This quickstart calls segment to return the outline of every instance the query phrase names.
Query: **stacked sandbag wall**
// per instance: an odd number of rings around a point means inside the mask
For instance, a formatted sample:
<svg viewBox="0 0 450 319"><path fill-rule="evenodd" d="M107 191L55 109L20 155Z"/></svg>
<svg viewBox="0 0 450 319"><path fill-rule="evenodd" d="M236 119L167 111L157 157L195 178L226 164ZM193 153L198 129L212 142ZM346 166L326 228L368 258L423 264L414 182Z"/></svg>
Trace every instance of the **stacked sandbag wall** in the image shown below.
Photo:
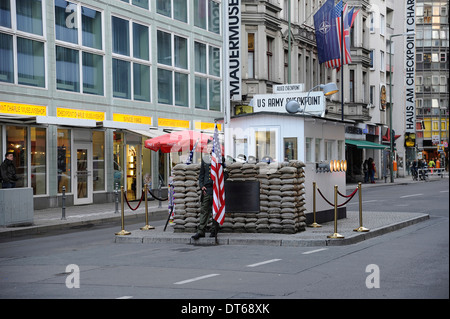
<svg viewBox="0 0 450 319"><path fill-rule="evenodd" d="M227 213L220 232L255 233L282 233L291 234L305 230L305 225L304 170L305 165L300 160L280 163L244 163L236 162L227 164L228 181L251 180L260 181L260 212L255 214L242 212L236 213ZM198 185L198 177L200 164L178 164L173 168L175 200L174 232L195 232L197 226L200 209L200 191Z"/></svg>

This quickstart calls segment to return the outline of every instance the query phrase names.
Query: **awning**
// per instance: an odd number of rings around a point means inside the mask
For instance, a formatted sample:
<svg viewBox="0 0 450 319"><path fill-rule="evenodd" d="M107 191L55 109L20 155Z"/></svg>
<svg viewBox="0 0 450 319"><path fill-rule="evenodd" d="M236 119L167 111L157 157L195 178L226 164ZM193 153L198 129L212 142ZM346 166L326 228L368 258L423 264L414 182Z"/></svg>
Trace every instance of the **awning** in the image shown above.
<svg viewBox="0 0 450 319"><path fill-rule="evenodd" d="M353 145L361 149L383 149L388 148L388 146L375 143L367 141L361 140L347 140L346 138L345 143L348 144Z"/></svg>
<svg viewBox="0 0 450 319"><path fill-rule="evenodd" d="M153 138L162 135L167 134L166 132L155 129L143 130L131 129L127 129L127 131L150 138Z"/></svg>

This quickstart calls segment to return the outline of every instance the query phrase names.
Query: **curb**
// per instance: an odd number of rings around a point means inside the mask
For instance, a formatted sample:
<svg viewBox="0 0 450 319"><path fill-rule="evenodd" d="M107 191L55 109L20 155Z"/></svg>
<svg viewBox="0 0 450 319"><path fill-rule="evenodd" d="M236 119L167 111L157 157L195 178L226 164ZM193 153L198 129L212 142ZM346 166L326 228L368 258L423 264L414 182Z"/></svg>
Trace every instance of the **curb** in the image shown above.
<svg viewBox="0 0 450 319"><path fill-rule="evenodd" d="M229 233L223 233L218 239L218 245L256 245L273 246L296 247L327 246L337 246L350 245L395 231L418 223L430 219L429 214L422 214L422 215L389 225L373 229L368 232L360 233L353 233L349 236L342 239L304 239L292 237L292 235L279 235L286 238L274 238L277 234L267 234L270 236L265 236L265 234L256 234L260 238L248 238L254 234L239 234L243 238L229 237L238 234ZM119 243L152 244L162 243L169 244L189 244L197 246L211 246L215 245L215 238L204 237L197 240L190 238L191 234L181 233L166 233L169 235L163 236L154 235L147 236L146 231L136 230L130 235L122 236L116 235L114 242Z"/></svg>
<svg viewBox="0 0 450 319"><path fill-rule="evenodd" d="M54 224L42 225L21 226L15 227L6 227L0 230L0 239L9 238L31 235L42 235L54 231L73 230L85 228L89 228L94 226L111 223L121 223L121 213L111 216L102 218L78 220L79 221L67 220L71 218L69 217L64 221L58 220ZM149 212L149 217L153 217L154 220L161 220L167 218L167 209L161 209L153 212ZM124 216L125 221L143 221L144 213L132 213Z"/></svg>

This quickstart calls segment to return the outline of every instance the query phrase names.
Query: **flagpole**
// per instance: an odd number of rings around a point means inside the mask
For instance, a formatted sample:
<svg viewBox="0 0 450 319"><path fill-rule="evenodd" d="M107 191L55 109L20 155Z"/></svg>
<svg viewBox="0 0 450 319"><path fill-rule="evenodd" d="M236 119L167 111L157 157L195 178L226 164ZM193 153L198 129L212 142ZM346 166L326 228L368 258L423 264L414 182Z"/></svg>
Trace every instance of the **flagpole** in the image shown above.
<svg viewBox="0 0 450 319"><path fill-rule="evenodd" d="M343 122L344 118L344 87L343 89L344 82L343 71L344 67L343 48L344 28L344 22L343 24L344 18L344 10L342 10L341 13L341 37L340 41L341 45L341 90L341 119Z"/></svg>

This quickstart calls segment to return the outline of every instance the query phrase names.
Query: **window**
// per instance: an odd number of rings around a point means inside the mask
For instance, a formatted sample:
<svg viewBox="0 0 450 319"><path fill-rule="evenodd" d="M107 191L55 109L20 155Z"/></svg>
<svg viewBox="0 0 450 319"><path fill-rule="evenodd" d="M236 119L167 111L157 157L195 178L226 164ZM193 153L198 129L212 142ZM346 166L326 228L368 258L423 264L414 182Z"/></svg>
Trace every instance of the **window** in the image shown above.
<svg viewBox="0 0 450 319"><path fill-rule="evenodd" d="M16 182L16 187L28 187L28 161L27 154L28 156L27 147L28 140L27 137L27 128L22 126L6 126L6 152L14 152L14 157L13 161L16 168L16 175L18 179Z"/></svg>
<svg viewBox="0 0 450 319"><path fill-rule="evenodd" d="M382 51L380 51L380 71L385 71L385 53Z"/></svg>
<svg viewBox="0 0 450 319"><path fill-rule="evenodd" d="M99 53L103 48L102 13L99 11L67 1L61 0L55 0L55 8L56 64L56 79L57 89L88 94L100 95L104 95L103 64L103 52Z"/></svg>
<svg viewBox="0 0 450 319"><path fill-rule="evenodd" d="M328 161L332 160L335 156L334 155L333 146L334 148L334 141L328 140L326 140L325 143L325 160Z"/></svg>
<svg viewBox="0 0 450 319"><path fill-rule="evenodd" d="M267 52L266 50L267 58L267 77L269 81L272 80L273 72L273 42L274 42L273 38L267 37Z"/></svg>
<svg viewBox="0 0 450 319"><path fill-rule="evenodd" d="M318 138L316 138L315 141L315 162L320 162L322 159L321 153L322 155L321 148L321 142L322 140Z"/></svg>
<svg viewBox="0 0 450 319"><path fill-rule="evenodd" d="M198 27L209 31L218 34L220 33L220 27L221 23L220 18L220 4L213 0L194 0L194 25Z"/></svg>
<svg viewBox="0 0 450 319"><path fill-rule="evenodd" d="M276 155L276 136L277 130L274 128L261 128L255 130L256 152L256 156L258 160L260 160L267 156L273 159L273 160L277 160Z"/></svg>
<svg viewBox="0 0 450 319"><path fill-rule="evenodd" d="M374 50L371 50L369 54L370 56L370 65L369 65L372 70L374 69L375 63L375 54Z"/></svg>
<svg viewBox="0 0 450 319"><path fill-rule="evenodd" d="M42 195L47 193L46 180L47 182L46 165L46 156L47 152L46 147L46 129L44 128L30 127L31 147L31 186L33 189L33 195Z"/></svg>
<svg viewBox="0 0 450 319"><path fill-rule="evenodd" d="M180 106L189 106L189 80L188 49L188 42L187 38L181 37L158 29L157 35L158 84L158 103Z"/></svg>
<svg viewBox="0 0 450 319"><path fill-rule="evenodd" d="M350 70L349 76L350 74L349 92L350 98L350 102L354 102L355 100L355 72L354 70Z"/></svg>
<svg viewBox="0 0 450 319"><path fill-rule="evenodd" d="M297 139L296 137L292 137L290 138L284 138L284 160L287 161L293 160L297 160L297 153L298 155L297 148Z"/></svg>
<svg viewBox="0 0 450 319"><path fill-rule="evenodd" d="M194 42L195 66L194 65L195 74L195 107L201 109L206 109L220 111L221 107L221 90L220 67L220 49L200 42Z"/></svg>
<svg viewBox="0 0 450 319"><path fill-rule="evenodd" d="M0 26L4 28L9 28L12 35L0 32L0 48L1 52L0 67L0 81L5 82L38 87L45 87L45 46L43 28L43 22L44 18L43 14L42 3L40 0L21 0L15 1L13 6L10 0L3 0L0 4ZM14 61L14 57L17 57L17 62ZM22 36L25 32L26 35Z"/></svg>
<svg viewBox="0 0 450 319"><path fill-rule="evenodd" d="M148 9L149 9L148 0L120 0L123 2L130 3L131 1L131 4L141 8Z"/></svg>
<svg viewBox="0 0 450 319"><path fill-rule="evenodd" d="M311 162L313 161L312 156L312 138L306 138L305 141L305 161L307 162Z"/></svg>
<svg viewBox="0 0 450 319"><path fill-rule="evenodd" d="M58 180L58 193L62 193L62 187L65 186L66 192L71 192L71 130L67 129L57 129L57 158Z"/></svg>
<svg viewBox="0 0 450 319"><path fill-rule="evenodd" d="M249 33L248 36L248 60L247 65L248 69L247 71L247 75L249 79L253 79L254 77L254 61L255 57L254 46L254 33Z"/></svg>
<svg viewBox="0 0 450 319"><path fill-rule="evenodd" d="M104 150L105 142L105 133L102 131L92 131L93 149L93 191L100 191L105 190L105 154Z"/></svg>
<svg viewBox="0 0 450 319"><path fill-rule="evenodd" d="M135 22L126 20L112 16L111 20L112 24L112 35L113 57L112 61L113 71L113 96L117 98L131 99L138 101L150 102L150 90L151 86L150 81L150 70L149 27Z"/></svg>

